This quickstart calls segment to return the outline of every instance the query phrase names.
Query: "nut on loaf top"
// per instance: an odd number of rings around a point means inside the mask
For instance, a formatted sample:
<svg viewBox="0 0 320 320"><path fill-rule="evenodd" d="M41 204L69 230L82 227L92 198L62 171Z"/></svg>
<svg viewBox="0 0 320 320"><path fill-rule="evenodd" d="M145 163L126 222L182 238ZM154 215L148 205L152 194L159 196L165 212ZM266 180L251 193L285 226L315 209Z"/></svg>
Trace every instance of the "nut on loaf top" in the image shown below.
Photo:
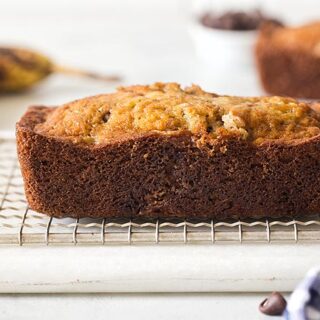
<svg viewBox="0 0 320 320"><path fill-rule="evenodd" d="M50 113L45 122L38 124L35 128L36 133L63 139L69 139L74 142L93 144L105 144L119 139L152 133L163 134L173 134L181 132L189 132L199 138L205 137L206 141L222 138L226 139L233 138L247 140L255 144L259 144L265 141L275 140L288 141L313 137L320 134L320 115L311 109L309 105L290 98L276 97L247 97L221 96L203 91L199 86L194 85L183 89L176 83L157 83L150 85L141 85L119 88L116 93L100 95L79 100L60 106Z"/></svg>

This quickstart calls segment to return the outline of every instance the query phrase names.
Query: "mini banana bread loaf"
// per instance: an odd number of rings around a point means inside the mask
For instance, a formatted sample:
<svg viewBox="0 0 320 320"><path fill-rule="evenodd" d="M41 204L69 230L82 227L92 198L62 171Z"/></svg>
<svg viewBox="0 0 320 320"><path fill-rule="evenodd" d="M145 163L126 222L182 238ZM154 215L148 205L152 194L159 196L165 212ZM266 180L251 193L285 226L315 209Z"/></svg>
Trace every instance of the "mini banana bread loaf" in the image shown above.
<svg viewBox="0 0 320 320"><path fill-rule="evenodd" d="M157 83L149 86L136 86L121 88L115 93L96 96L72 102L57 108L31 107L17 124L17 137L18 151L27 199L31 208L55 217L122 217L207 219L279 217L320 213L320 114L311 109L309 105L289 98L271 97L242 97L220 96L206 92L196 85L185 89L174 83Z"/></svg>
<svg viewBox="0 0 320 320"><path fill-rule="evenodd" d="M261 30L256 47L256 52L257 64L262 84L265 90L271 94L307 98L316 99L320 98L320 21L305 26L294 28L285 28L278 25L267 25Z"/></svg>

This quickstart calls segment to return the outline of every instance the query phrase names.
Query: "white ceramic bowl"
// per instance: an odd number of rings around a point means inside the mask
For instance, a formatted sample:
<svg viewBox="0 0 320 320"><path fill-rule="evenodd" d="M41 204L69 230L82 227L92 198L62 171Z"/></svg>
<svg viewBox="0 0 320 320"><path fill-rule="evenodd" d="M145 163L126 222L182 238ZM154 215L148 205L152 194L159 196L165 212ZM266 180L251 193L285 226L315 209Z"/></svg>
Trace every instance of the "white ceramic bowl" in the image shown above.
<svg viewBox="0 0 320 320"><path fill-rule="evenodd" d="M208 65L216 68L232 70L247 69L253 69L255 64L254 59L254 47L257 35L257 31L238 31L214 29L202 25L200 21L194 21L190 26L190 31L196 50L197 56Z"/></svg>

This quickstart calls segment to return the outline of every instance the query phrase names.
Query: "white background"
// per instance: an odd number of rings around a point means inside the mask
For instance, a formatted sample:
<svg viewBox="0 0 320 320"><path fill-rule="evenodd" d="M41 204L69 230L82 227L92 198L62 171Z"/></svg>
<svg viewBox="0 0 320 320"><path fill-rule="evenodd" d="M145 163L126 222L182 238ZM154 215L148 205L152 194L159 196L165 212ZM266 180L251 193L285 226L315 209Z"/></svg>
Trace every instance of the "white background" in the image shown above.
<svg viewBox="0 0 320 320"><path fill-rule="evenodd" d="M259 7L291 24L300 23L320 16L320 0L268 0L263 1L247 0L133 0L57 0L53 1L33 0L1 0L0 11L0 43L5 44L25 46L39 50L48 55L58 63L80 67L105 73L118 73L123 75L125 81L120 84L131 84L148 83L156 81L176 81L186 85L196 83L209 90L221 93L244 95L255 95L263 93L251 70L238 72L233 65L218 72L196 59L192 40L188 31L194 14L206 5L220 11L226 8L235 8L242 9ZM116 85L85 81L75 78L67 78L60 76L53 76L42 85L27 93L17 96L0 97L0 130L13 129L15 122L29 104L59 104L80 97L114 90Z"/></svg>
<svg viewBox="0 0 320 320"><path fill-rule="evenodd" d="M220 10L225 7L231 7L231 1L151 0L57 0L52 1L36 0L1 0L0 11L0 43L25 46L42 51L59 63L94 70L103 73L118 73L124 76L124 84L150 83L156 81L176 81L186 85L194 82L209 90L221 93L254 95L263 93L258 83L253 80L255 76L248 71L241 74L234 74L234 68L217 73L197 60L188 30L193 13L205 4ZM257 306L263 295L217 294L185 295L181 294L163 295L74 295L62 296L58 295L32 296L0 296L0 319L103 319L107 318L156 319L196 319L198 314L199 319L257 319L262 317L258 315ZM58 104L84 96L114 90L115 85L86 81L74 78L67 79L62 76L52 76L49 80L30 92L17 96L4 96L0 98L0 130L13 130L14 124L29 104ZM233 0L232 5L241 8L259 6L293 24L299 23L320 17L319 0L280 0L248 1Z"/></svg>

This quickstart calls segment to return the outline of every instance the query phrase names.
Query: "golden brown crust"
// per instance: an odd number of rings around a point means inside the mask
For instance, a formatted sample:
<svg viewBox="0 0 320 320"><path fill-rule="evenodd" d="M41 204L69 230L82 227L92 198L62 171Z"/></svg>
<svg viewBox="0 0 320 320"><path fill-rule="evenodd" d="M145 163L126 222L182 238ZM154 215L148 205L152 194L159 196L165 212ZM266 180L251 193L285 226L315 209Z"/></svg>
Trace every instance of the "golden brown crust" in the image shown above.
<svg viewBox="0 0 320 320"><path fill-rule="evenodd" d="M26 194L30 208L57 217L71 216L78 218L85 217L168 218L177 217L187 219L210 219L278 217L292 217L320 213L320 136L296 140L289 144L278 141L267 141L258 145L251 144L239 137L209 140L203 135L196 136L187 131L165 134L154 132L116 140L108 144L78 144L71 141L37 133L34 128L45 120L55 110L42 107L34 107L27 112L17 125L17 136L18 154L25 185Z"/></svg>
<svg viewBox="0 0 320 320"><path fill-rule="evenodd" d="M115 93L86 98L72 102L58 108L42 123L36 126L35 132L52 137L69 139L75 142L81 142L97 144L103 144L134 135L145 135L151 133L169 134L186 131L207 140L212 140L224 137L239 137L244 140L252 141L259 144L267 140L279 140L288 141L316 136L320 133L320 117L308 105L289 98L271 97L241 97L221 96L203 91L200 87L194 85L183 90L177 83L156 83L149 86L134 86L121 88Z"/></svg>

